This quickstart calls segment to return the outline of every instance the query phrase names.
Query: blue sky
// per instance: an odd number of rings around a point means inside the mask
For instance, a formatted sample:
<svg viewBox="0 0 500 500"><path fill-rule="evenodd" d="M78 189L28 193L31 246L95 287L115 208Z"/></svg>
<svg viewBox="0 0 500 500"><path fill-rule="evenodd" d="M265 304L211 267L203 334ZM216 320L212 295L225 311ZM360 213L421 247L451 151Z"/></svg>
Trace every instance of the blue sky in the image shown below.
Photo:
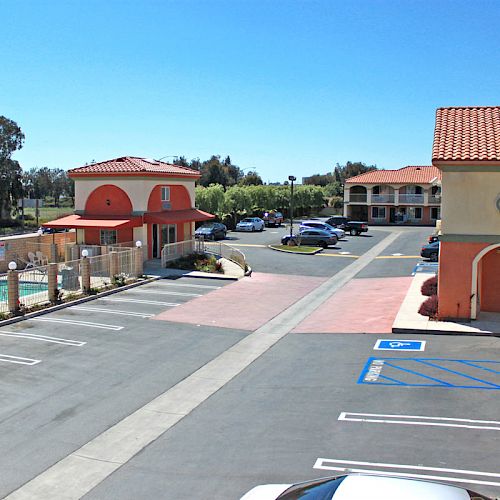
<svg viewBox="0 0 500 500"><path fill-rule="evenodd" d="M2 14L0 114L16 121L26 134L25 147L13 156L25 167L71 168L124 155L158 158L169 155L206 159L212 154L228 155L241 168L255 168L265 181L282 181L292 174L300 177L331 171L337 162L360 161L383 168L398 168L410 164L430 164L435 108L445 105L500 105L500 1L419 0L242 1L140 1L16 1L0 0Z"/></svg>

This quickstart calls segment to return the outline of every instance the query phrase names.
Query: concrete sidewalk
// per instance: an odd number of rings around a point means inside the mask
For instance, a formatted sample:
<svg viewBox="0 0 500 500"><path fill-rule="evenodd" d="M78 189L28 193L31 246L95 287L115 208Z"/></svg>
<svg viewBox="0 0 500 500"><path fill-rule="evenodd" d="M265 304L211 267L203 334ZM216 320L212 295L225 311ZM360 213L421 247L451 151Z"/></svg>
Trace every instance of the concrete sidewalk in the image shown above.
<svg viewBox="0 0 500 500"><path fill-rule="evenodd" d="M435 321L419 314L418 310L420 306L427 298L421 294L420 290L423 282L430 278L434 274L426 273L417 273L414 277L393 324L392 329L392 333L402 333L453 334L476 335L487 335L500 336L500 314L484 312L480 313L478 319L469 322L463 321Z"/></svg>
<svg viewBox="0 0 500 500"><path fill-rule="evenodd" d="M236 280L241 278L244 276L244 272L241 267L227 259L223 258L218 260L220 260L224 273L212 273L197 271L193 271L169 268L162 268L160 259L149 260L144 263L144 274L157 277L178 277L185 276L203 278Z"/></svg>

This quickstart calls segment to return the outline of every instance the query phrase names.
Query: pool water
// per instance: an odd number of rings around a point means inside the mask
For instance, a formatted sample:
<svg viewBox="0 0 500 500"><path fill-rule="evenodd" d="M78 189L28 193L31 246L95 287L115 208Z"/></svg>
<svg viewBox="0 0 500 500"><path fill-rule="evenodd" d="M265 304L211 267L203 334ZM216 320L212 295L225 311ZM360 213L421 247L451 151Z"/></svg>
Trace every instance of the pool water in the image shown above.
<svg viewBox="0 0 500 500"><path fill-rule="evenodd" d="M43 292L48 290L48 283L26 282L19 282L19 289L20 297L31 295L37 293ZM0 281L0 302L7 302L8 298L7 293L8 288L7 281L3 280L4 281Z"/></svg>

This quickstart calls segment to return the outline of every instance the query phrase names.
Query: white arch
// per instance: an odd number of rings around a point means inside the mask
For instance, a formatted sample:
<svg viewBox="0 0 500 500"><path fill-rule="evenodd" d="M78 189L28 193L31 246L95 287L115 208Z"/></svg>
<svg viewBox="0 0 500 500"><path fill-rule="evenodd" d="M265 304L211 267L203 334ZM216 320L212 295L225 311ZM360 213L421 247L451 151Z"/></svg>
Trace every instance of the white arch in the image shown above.
<svg viewBox="0 0 500 500"><path fill-rule="evenodd" d="M488 253L492 250L500 247L500 243L490 245L481 250L475 257L472 263L472 272L471 295L471 319L477 319L477 297L478 279L477 274L478 264L482 257Z"/></svg>

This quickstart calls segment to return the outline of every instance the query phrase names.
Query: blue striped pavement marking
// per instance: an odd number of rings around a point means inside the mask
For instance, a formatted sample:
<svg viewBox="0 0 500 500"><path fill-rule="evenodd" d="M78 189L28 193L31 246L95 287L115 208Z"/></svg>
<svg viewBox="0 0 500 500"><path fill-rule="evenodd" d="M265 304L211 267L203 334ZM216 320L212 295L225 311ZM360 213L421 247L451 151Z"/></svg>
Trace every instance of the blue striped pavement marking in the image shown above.
<svg viewBox="0 0 500 500"><path fill-rule="evenodd" d="M438 358L416 358L370 357L366 363L362 371L357 383L362 384L394 386L433 387L468 389L500 390L500 361L486 360L469 360Z"/></svg>

